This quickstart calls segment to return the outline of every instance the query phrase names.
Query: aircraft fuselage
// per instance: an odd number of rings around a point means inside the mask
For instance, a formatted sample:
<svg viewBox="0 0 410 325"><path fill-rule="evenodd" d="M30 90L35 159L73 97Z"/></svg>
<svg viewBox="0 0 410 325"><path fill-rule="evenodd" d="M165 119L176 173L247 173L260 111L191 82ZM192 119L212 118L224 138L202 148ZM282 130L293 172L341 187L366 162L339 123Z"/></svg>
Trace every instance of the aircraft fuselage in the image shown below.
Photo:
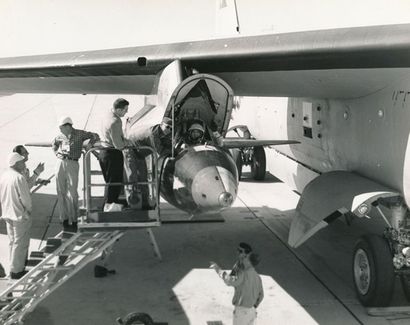
<svg viewBox="0 0 410 325"><path fill-rule="evenodd" d="M243 112L250 131L256 138L272 138L294 139L300 141L300 145L275 147L267 150L268 170L300 192L312 179L323 173L335 170L353 171L398 191L402 193L408 205L410 203L409 158L410 106L409 88L410 76L405 70L397 69L397 79L389 80L377 90L355 98L283 97L270 98L264 97L241 97L241 108L235 112L235 120L240 124ZM356 80L357 91L366 88L367 84L360 85L360 80ZM251 109L255 113L251 115L246 113Z"/></svg>
<svg viewBox="0 0 410 325"><path fill-rule="evenodd" d="M221 148L213 145L199 145L189 147L183 150L173 159L168 159L165 163L162 173L160 190L163 197L170 203L184 211L194 214L215 213L230 206L236 198L238 186L238 178L236 166L229 153Z"/></svg>

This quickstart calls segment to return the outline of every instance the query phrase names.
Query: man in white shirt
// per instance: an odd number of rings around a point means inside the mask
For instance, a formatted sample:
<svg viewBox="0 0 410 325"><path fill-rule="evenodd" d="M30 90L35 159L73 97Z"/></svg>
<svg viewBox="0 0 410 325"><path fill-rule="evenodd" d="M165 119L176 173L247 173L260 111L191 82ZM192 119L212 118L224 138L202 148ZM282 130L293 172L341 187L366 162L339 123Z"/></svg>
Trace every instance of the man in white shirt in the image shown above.
<svg viewBox="0 0 410 325"><path fill-rule="evenodd" d="M24 157L14 151L8 157L9 169L0 177L0 200L2 208L2 217L6 222L9 241L10 265L10 275L11 279L18 279L24 276L27 272L25 269L25 262L28 255L28 251L30 239L30 230L32 223L31 213L32 209L32 201L28 183L24 173L26 169L25 161Z"/></svg>
<svg viewBox="0 0 410 325"><path fill-rule="evenodd" d="M122 151L127 144L123 132L121 119L128 111L129 102L122 98L118 98L113 104L111 111L106 115L102 122L101 136L102 144L106 146L109 149L101 150L99 157L100 166L106 183L123 183L124 164L124 160ZM108 185L107 190L106 201L104 207L104 211L120 211L123 206L118 199L122 189L122 185Z"/></svg>

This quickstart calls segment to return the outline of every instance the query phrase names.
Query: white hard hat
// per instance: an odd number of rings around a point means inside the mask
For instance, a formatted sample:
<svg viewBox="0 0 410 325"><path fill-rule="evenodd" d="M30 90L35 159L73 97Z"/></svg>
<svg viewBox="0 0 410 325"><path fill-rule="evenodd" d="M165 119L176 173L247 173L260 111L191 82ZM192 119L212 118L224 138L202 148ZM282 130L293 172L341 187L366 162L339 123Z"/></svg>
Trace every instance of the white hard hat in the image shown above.
<svg viewBox="0 0 410 325"><path fill-rule="evenodd" d="M63 117L61 117L59 121L59 124L57 125L61 126L66 124L70 124L73 125L73 122L71 118L67 116Z"/></svg>
<svg viewBox="0 0 410 325"><path fill-rule="evenodd" d="M14 166L18 161L21 161L25 159L25 158L16 152L15 152L8 154L8 163L10 167Z"/></svg>

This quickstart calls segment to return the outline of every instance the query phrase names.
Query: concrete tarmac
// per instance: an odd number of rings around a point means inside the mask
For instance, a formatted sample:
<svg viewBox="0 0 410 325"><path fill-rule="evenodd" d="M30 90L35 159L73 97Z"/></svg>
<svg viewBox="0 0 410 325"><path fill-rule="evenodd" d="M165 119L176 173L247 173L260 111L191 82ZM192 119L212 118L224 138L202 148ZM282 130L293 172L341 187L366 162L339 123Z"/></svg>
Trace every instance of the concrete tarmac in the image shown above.
<svg viewBox="0 0 410 325"><path fill-rule="evenodd" d="M238 197L233 207L223 213L224 222L167 224L153 230L163 257L161 262L155 257L147 233L143 230L128 231L115 246L115 250L110 259L110 267L115 268L117 273L104 278L93 278L93 261L45 299L25 320L25 325L115 324L115 319L131 312L146 312L157 322L179 325L192 324L231 324L233 308L231 304L233 289L226 286L209 266L209 261L215 261L227 270L232 266L237 256L236 248L240 241L248 242L261 257L261 262L257 269L262 277L266 297L258 309L258 324L408 324L410 319L403 315L392 315L388 317L370 317L355 296L352 280L351 267L352 250L355 241L364 231L375 231L380 225L371 220L356 220L350 227L339 220L322 230L298 249L290 249L287 244L287 236L298 198L288 187L271 176L262 182L254 182L245 169L243 180L240 184ZM67 104L68 97L52 97L54 108L37 109L34 103L22 95L28 104L24 108L16 94L13 102L10 98L0 98L0 115L5 111L3 100L14 109L0 127L0 139L4 160L11 145L33 141L43 141L55 135L56 112L74 113L78 124L87 125L88 117L96 113L95 107L102 104L101 98L75 97L74 105ZM44 243L43 239L57 234L61 228L55 209L55 185L51 184L33 195L35 220L32 235L31 250L38 250ZM44 149L31 149L31 162L44 161L50 168L48 172L52 173L53 157ZM0 262L8 268L7 239L4 224L0 221ZM393 304L402 306L407 304L400 287L396 286ZM31 125L26 112L37 112ZM40 130L35 124L38 118L44 122ZM39 102L45 98L37 96ZM86 128L93 131L98 129Z"/></svg>

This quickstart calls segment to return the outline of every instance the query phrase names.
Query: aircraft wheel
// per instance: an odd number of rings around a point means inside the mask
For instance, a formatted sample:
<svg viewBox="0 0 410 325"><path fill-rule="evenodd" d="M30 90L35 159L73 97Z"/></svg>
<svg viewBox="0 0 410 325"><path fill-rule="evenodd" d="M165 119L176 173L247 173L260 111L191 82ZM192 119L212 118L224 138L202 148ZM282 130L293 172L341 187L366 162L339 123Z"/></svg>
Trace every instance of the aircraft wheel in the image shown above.
<svg viewBox="0 0 410 325"><path fill-rule="evenodd" d="M405 295L407 300L410 301L410 274L402 274L400 278L401 279L401 283L403 288L403 291Z"/></svg>
<svg viewBox="0 0 410 325"><path fill-rule="evenodd" d="M129 313L123 320L121 319L117 319L118 324L129 325L135 325L139 324L146 325L154 325L154 321L152 319L148 314L144 313Z"/></svg>
<svg viewBox="0 0 410 325"><path fill-rule="evenodd" d="M251 171L252 177L256 180L264 180L266 173L266 157L264 149L262 146L258 146L253 148L253 152L251 166Z"/></svg>
<svg viewBox="0 0 410 325"><path fill-rule="evenodd" d="M241 179L243 162L242 161L242 155L240 150L238 149L232 149L231 152L231 154L237 168L238 174L238 180L240 181Z"/></svg>
<svg viewBox="0 0 410 325"><path fill-rule="evenodd" d="M392 260L392 254L388 242L382 237L374 234L361 237L356 243L353 256L353 281L358 298L364 306L369 306L380 307L389 305L393 293L395 276Z"/></svg>

